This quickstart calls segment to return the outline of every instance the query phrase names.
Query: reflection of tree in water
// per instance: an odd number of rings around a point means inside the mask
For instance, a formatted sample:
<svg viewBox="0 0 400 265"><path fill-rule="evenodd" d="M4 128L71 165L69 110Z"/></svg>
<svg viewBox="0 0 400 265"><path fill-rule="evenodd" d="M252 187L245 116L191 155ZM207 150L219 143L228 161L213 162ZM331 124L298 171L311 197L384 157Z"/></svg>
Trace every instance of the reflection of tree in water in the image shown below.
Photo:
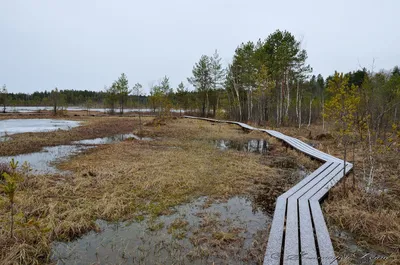
<svg viewBox="0 0 400 265"><path fill-rule="evenodd" d="M253 139L246 142L245 142L226 140L220 139L222 140L216 140L215 143L217 148L221 150L233 149L235 150L248 152L265 154L268 151L269 145L267 141L262 139Z"/></svg>

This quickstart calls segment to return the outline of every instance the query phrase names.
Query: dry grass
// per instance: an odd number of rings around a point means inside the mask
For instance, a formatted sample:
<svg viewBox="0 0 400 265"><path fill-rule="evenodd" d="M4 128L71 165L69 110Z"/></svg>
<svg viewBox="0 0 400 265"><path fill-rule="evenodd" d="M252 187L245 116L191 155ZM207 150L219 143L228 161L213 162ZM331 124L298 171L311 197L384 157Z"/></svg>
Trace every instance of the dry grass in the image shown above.
<svg viewBox="0 0 400 265"><path fill-rule="evenodd" d="M322 204L337 256L348 257L340 261L340 264L364 264L360 257L370 251L378 253L390 258L386 260L376 260L377 264L400 264L400 178L400 167L397 153L393 151L385 151L375 155L375 176L374 183L368 193L366 189L366 181L364 177L364 170L368 170L368 166L363 162L367 151L359 145L355 150L354 161L351 146L348 152L348 160L354 164L355 175L351 174L330 191L328 199ZM289 135L293 135L302 140L314 143L321 150L343 159L343 147L334 139L327 139L315 140L316 136L323 134L322 126L312 126L308 129L282 128L278 129ZM351 243L337 236L336 231L344 231L350 233L355 242ZM349 243L359 247L359 253L349 251ZM342 192L346 181L346 195ZM353 176L356 184L353 189Z"/></svg>
<svg viewBox="0 0 400 265"><path fill-rule="evenodd" d="M351 147L349 147L347 159L354 164L355 175L350 175L345 179L347 194L343 193L344 179L330 191L328 199L323 204L324 215L327 221L336 254L342 258L338 264L365 264L366 260L359 259L368 252L379 253L388 259L371 260L369 264L400 264L400 168L398 151L381 151L375 155L376 162L374 183L369 192L366 191L366 182L364 178L364 169L368 170L368 166L363 161L367 152L365 147L357 146L354 156L354 163ZM291 127L283 127L276 130L295 137L303 141L315 144L317 148L336 157L343 159L343 147L331 135L329 129L324 131L321 125L313 125L308 128L304 126L300 129ZM343 239L336 235L337 230L349 232L353 238L354 242ZM357 246L358 252L350 251L350 245ZM355 181L355 187L353 190L353 176Z"/></svg>
<svg viewBox="0 0 400 265"><path fill-rule="evenodd" d="M348 193L343 195L343 182L331 191L328 199L324 204L324 210L327 221L330 228L335 248L339 255L349 255L348 248L346 241L339 238L333 233L334 230L345 231L349 232L357 243L354 244L362 248L367 253L371 251L379 253L383 256L390 257L388 260L380 260L380 264L400 264L400 183L398 175L385 177L384 187L387 187L387 192L382 192L377 189L373 189L368 192L365 189L365 184L362 180L361 175L357 173L356 178L356 189L350 188L351 183L351 179L346 179ZM357 253L351 253L354 257L353 261L357 262ZM380 187L380 180L376 179L376 187Z"/></svg>
<svg viewBox="0 0 400 265"><path fill-rule="evenodd" d="M8 239L8 209L6 205L0 208L0 264L41 264L49 260L50 244L53 240L71 240L91 230L96 230L95 220L141 220L144 216L155 217L170 213L170 207L187 202L200 196L207 196L211 199L226 199L235 195L250 195L264 211L273 212L276 197L299 181L299 176L293 173L303 164L308 172L316 169L320 164L293 150L286 150L277 140L259 132L245 133L239 126L185 119L155 120L145 119L146 125L140 133L144 136L153 137L155 141L140 141L134 140L97 147L62 164L60 168L73 171L73 176L36 176L25 180L17 196L18 222L15 239ZM362 186L361 167L362 150L356 150L356 189L343 196L341 183L330 192L329 199L323 204L326 218L330 228L336 254L340 256L347 256L348 243L335 237L333 227L352 233L358 246L390 256L391 260L381 260L376 264L400 264L399 248L400 236L400 189L398 160L382 156L375 187L388 187L388 193L366 193ZM131 132L138 133L137 119L125 117L111 117L91 118L85 117L86 125L67 132L48 133L28 139L25 134L20 136L20 140L37 148L43 144L48 145L64 144L76 140L107 136L116 133ZM203 217L202 227L190 238L195 247L189 255L194 259L203 255L212 255L223 260L225 255L243 257L239 250L243 241L240 228L226 227L216 218L207 215ZM268 155L260 155L232 150L221 151L214 147L214 141L219 140L246 141L252 139L267 139L271 146ZM342 153L341 147L332 139L316 141L308 139L310 130L305 129L281 128L280 131L296 136L305 141L316 143L320 149L339 157ZM267 231L259 231L259 237L253 238L252 249L248 251L248 260L262 262L267 240ZM186 220L178 219L167 229L175 238L179 239L187 236ZM354 264L354 258L344 258L339 264ZM155 222L148 229L160 229L163 224ZM313 138L323 130L316 128L311 128ZM14 150L24 150L22 144ZM30 219L36 223L26 225Z"/></svg>
<svg viewBox="0 0 400 265"><path fill-rule="evenodd" d="M134 140L97 147L59 166L74 172L72 176L62 176L54 175L29 177L24 182L18 192L16 206L19 214L16 235L16 239L8 239L9 221L8 207L1 207L0 214L0 256L1 264L17 263L22 264L33 264L47 262L50 249L50 242L54 240L70 240L96 228L95 219L113 220L142 219L144 215L154 217L169 213L169 208L201 196L208 196L212 198L228 198L234 195L254 195L260 187L274 185L274 179L280 179L292 169L285 172L262 160L260 155L232 150L222 151L215 148L213 141L218 139L239 140L269 138L266 134L258 132L244 133L238 126L183 119L168 120L167 125L145 126L142 134L155 138L155 141L138 141ZM68 132L47 133L55 137L50 143L55 144L65 141L79 140L83 137L92 138L111 134L110 127L117 127L131 131L135 121L129 118L105 118L90 120L87 125ZM215 234L213 238L216 242L236 242L230 231L224 231L224 234ZM278 143L268 139L273 145L273 154L285 150ZM29 225L30 233L26 232L28 220L33 220L36 225ZM294 152L290 157L294 160L299 156ZM178 228L184 224L177 224L176 231L185 231ZM44 140L40 139L36 142L39 147ZM62 140L63 135L68 140ZM283 183L284 187L291 186Z"/></svg>

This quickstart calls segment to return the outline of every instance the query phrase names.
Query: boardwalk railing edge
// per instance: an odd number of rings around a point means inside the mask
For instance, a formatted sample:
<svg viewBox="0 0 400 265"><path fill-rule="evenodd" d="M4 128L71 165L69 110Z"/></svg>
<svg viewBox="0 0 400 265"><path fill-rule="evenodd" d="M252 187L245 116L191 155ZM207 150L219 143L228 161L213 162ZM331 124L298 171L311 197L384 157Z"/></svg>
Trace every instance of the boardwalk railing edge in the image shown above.
<svg viewBox="0 0 400 265"><path fill-rule="evenodd" d="M322 200L333 186L352 170L353 165L329 154L323 152L299 140L276 131L257 128L241 122L221 120L190 116L184 116L184 118L204 120L214 122L235 124L247 130L261 131L286 143L301 152L309 156L324 162L320 167L277 198L275 209L264 259L264 265L296 264L309 265L337 265L337 259L334 253L333 247L320 205Z"/></svg>

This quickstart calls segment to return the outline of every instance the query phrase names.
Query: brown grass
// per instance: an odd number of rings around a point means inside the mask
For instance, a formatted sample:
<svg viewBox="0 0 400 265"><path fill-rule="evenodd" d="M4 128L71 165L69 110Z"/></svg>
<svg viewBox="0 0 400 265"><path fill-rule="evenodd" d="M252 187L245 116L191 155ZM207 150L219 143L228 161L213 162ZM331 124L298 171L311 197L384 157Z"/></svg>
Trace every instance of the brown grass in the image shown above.
<svg viewBox="0 0 400 265"><path fill-rule="evenodd" d="M74 171L73 176L64 176L52 175L31 177L25 180L17 194L18 224L16 230L16 239L8 239L9 221L8 207L1 207L0 212L0 259L5 265L10 263L29 264L42 263L46 261L50 252L50 242L54 240L70 240L96 228L95 219L113 220L142 219L144 215L154 217L169 213L169 208L201 196L208 196L212 198L228 198L234 195L254 195L262 185L275 185L273 179L282 179L291 169L283 171L262 160L260 155L232 150L222 151L215 148L213 141L219 139L231 140L268 139L268 135L258 132L244 133L238 126L183 119L168 120L167 125L145 126L142 134L156 139L152 141L141 141L133 140L99 147L73 158L59 167ZM125 129L131 131L137 121L130 118L120 118L106 117L87 121L88 125L66 132L48 133L55 137L51 144L81 139L98 137L113 133L113 127L118 127L118 132ZM234 240L231 236L232 231L223 231L228 234L215 234L214 238L215 242L224 242ZM270 157L284 150L279 143L269 139L274 148ZM28 220L33 220L36 224L29 226L32 232L26 233ZM39 140L33 140L37 147L44 143L44 139L37 136ZM183 229L174 229L179 232L176 236L182 236ZM293 153L290 159L297 159L297 154ZM23 151L23 147L12 149ZM21 141L27 137L19 136Z"/></svg>
<svg viewBox="0 0 400 265"><path fill-rule="evenodd" d="M370 251L375 252L390 258L386 260L377 260L377 264L400 264L400 178L400 167L397 153L393 151L385 151L374 154L375 161L375 176L374 183L369 192L366 191L366 182L364 178L364 170L368 170L368 163L364 163L367 152L365 147L358 145L354 154L355 159L354 163L352 150L349 146L347 159L354 164L355 177L352 173L330 191L328 199L323 204L324 215L327 221L337 256L348 257L340 262L340 264L363 264L363 260L358 259ZM343 147L334 139L315 140L316 136L324 133L321 126L311 126L310 129L280 128L279 130L289 135L293 135L305 141L313 142L321 150L343 159ZM358 253L350 252L349 247L349 242L337 236L336 231L344 231L351 234L354 239L354 244L360 248ZM342 192L346 181L346 195ZM353 176L355 181L355 186L353 189ZM313 140L309 139L310 133Z"/></svg>
<svg viewBox="0 0 400 265"><path fill-rule="evenodd" d="M225 199L237 195L246 195L254 197L256 203L268 212L272 212L276 198L300 179L293 174L301 164L311 172L321 164L293 150L286 151L280 142L260 132L245 133L239 126L184 119L152 120L141 132L143 136L152 137L154 141L140 141L134 140L98 147L61 164L60 168L74 171L73 176L37 176L26 179L17 195L18 222L15 239L9 239L8 228L9 213L6 205L0 208L0 264L41 264L48 260L52 240L70 240L96 228L95 220L141 220L144 216L155 217L170 213L170 207L187 202L200 196L208 196L211 200L219 198ZM362 149L357 149L356 154L356 190L351 190L351 177L347 178L347 195L342 194L342 183L332 190L327 201L323 204L326 218L337 256L348 256L349 243L338 238L333 234L335 228L351 233L357 245L368 251L374 251L390 257L390 260L381 260L376 264L400 264L399 248L400 236L400 198L399 165L396 155L381 156L375 182L375 191L385 187L389 190L383 193L365 192L365 184L362 179ZM214 216L204 216L202 228L191 239L196 246L190 254L194 258L203 255L214 255L223 261L225 255L237 255L243 240L239 235L240 230L225 227ZM61 132L50 133L44 137L25 142L40 147L46 140L53 144L66 143L71 141L113 135L116 126L119 131L138 133L137 119L125 117L86 118L87 125L71 130L70 136ZM267 139L272 146L268 154L263 156L232 150L222 151L215 148L214 141L220 139L238 141L254 139ZM318 144L318 148L341 158L342 148L333 140L308 140L309 130L304 129L282 128L278 129L290 135L300 135L300 139ZM259 231L259 237L253 239L252 248L248 254L249 260L262 262L267 240L266 231ZM167 230L178 239L186 236L186 222L178 218ZM354 257L341 260L340 264L356 264ZM164 224L155 222L148 228L157 230ZM312 138L323 131L319 128L312 128ZM27 225L27 220L34 220L33 224ZM27 137L21 134L21 141ZM50 139L50 135L54 136L55 140ZM218 252L224 253L219 258Z"/></svg>

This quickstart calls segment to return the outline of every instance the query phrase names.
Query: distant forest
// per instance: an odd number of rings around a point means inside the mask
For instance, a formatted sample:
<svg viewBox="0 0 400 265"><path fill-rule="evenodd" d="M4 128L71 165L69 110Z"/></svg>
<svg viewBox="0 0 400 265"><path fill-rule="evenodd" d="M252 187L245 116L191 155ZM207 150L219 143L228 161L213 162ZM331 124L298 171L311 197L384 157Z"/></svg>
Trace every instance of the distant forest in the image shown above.
<svg viewBox="0 0 400 265"><path fill-rule="evenodd" d="M90 100L94 106L103 107L107 96L107 93L103 91L98 92L94 91L82 90L75 90L69 89L67 90L59 90L60 98L60 104L70 106L85 106ZM51 93L53 91L45 91L43 92L35 92L31 94L21 93L7 93L7 106L52 106ZM139 101L141 105L146 105L147 100L147 96L138 96L140 97L129 95L129 102L136 106Z"/></svg>
<svg viewBox="0 0 400 265"><path fill-rule="evenodd" d="M177 87L172 87L167 76L163 77L159 83L150 87L150 96L143 96L142 85L138 83L129 86L127 75L123 74L109 86L105 87L102 92L52 89L52 91L38 92L32 94L16 93L7 93L6 84L0 90L0 103L4 111L6 106L54 106L54 111L61 106L80 106L89 108L102 107L109 109L111 113L123 113L125 108L148 108L161 115L168 115L171 109L182 109L203 116L250 122L262 125L278 126L309 126L314 123L321 123L325 127L325 119L352 126L362 131L366 126L378 134L399 126L400 84L400 69L396 66L391 69L376 72L365 68L346 73L333 72L331 76L312 75L312 67L307 64L307 51L301 48L301 44L290 32L277 30L264 40L259 40L255 43L250 41L239 45L235 51L231 63L224 69L217 51L211 56L203 55L193 67L191 76L186 80L195 90L189 91L182 81Z"/></svg>

